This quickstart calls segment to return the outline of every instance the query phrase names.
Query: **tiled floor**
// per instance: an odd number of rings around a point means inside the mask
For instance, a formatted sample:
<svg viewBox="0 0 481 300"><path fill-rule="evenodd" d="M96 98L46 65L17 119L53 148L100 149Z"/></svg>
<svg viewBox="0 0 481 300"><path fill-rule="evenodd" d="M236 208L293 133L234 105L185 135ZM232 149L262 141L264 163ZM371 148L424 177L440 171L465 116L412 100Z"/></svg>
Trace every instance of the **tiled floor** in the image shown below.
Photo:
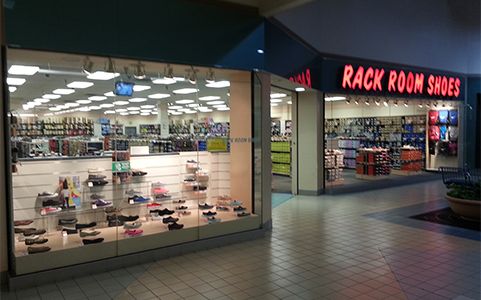
<svg viewBox="0 0 481 300"><path fill-rule="evenodd" d="M442 233L443 225L422 228L423 222L418 226L404 225L402 221L393 222L385 218L371 217L374 213L441 199L444 192L443 186L438 181L421 184L348 195L313 197L296 197L273 209L274 228L271 235L259 240L186 255L115 271L2 294L1 299L149 299L386 299L480 299L480 241Z"/></svg>

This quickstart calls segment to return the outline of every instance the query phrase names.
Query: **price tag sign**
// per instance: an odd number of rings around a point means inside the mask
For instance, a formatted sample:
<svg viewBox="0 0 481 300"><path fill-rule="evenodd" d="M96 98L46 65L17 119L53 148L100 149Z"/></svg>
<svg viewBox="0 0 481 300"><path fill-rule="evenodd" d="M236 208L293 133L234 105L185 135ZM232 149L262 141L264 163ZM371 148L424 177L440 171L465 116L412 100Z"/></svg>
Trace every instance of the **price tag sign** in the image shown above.
<svg viewBox="0 0 481 300"><path fill-rule="evenodd" d="M130 167L130 161L114 161L116 162L112 162L112 172L129 172L131 168Z"/></svg>
<svg viewBox="0 0 481 300"><path fill-rule="evenodd" d="M228 140L225 138L210 138L208 139L207 140L207 151L212 152L223 152L227 151L228 147Z"/></svg>
<svg viewBox="0 0 481 300"><path fill-rule="evenodd" d="M129 200L129 204L134 204L134 200L130 199L132 200Z"/></svg>
<svg viewBox="0 0 481 300"><path fill-rule="evenodd" d="M92 182L88 182L88 187L93 187L93 183Z"/></svg>
<svg viewBox="0 0 481 300"><path fill-rule="evenodd" d="M97 205L96 204L92 204L92 209L97 209Z"/></svg>

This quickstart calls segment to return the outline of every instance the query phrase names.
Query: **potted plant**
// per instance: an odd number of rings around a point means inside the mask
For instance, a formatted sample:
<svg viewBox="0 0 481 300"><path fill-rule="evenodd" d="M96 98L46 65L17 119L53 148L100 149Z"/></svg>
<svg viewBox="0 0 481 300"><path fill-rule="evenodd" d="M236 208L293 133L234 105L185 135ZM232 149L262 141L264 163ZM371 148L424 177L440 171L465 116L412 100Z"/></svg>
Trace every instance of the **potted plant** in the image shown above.
<svg viewBox="0 0 481 300"><path fill-rule="evenodd" d="M452 210L457 214L464 218L472 220L480 221L481 207L481 196L480 187L481 183L479 181L478 183L469 185L465 185L453 183L448 186L448 191L446 197Z"/></svg>

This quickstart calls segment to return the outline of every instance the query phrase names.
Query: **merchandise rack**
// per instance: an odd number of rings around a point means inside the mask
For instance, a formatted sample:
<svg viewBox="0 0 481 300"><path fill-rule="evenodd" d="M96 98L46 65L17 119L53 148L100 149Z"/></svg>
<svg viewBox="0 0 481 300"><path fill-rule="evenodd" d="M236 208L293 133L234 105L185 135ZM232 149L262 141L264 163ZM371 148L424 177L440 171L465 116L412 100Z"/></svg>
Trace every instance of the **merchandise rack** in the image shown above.
<svg viewBox="0 0 481 300"><path fill-rule="evenodd" d="M379 149L366 148L362 148L358 150L358 155L356 159L356 177L362 179L377 179L381 178L390 174L390 160L387 149L377 148Z"/></svg>
<svg viewBox="0 0 481 300"><path fill-rule="evenodd" d="M290 138L284 137L271 137L271 147L272 169L272 173L279 175L290 176L291 168L291 143Z"/></svg>
<svg viewBox="0 0 481 300"><path fill-rule="evenodd" d="M344 161L343 156L344 158L343 152L339 150L325 150L325 164L324 162L326 180L330 185L343 183L344 180L343 175Z"/></svg>

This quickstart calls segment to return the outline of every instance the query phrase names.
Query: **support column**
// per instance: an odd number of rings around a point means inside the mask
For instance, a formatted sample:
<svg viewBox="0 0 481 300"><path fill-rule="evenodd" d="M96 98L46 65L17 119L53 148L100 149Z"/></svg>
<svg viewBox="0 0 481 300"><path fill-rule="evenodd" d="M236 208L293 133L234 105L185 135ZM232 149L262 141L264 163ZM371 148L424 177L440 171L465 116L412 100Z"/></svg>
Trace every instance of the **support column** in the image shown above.
<svg viewBox="0 0 481 300"><path fill-rule="evenodd" d="M158 113L157 118L157 122L160 126L160 131L162 139L163 138L167 138L169 135L169 124L168 111L167 113L168 107L168 103L169 102L160 100L157 105Z"/></svg>
<svg viewBox="0 0 481 300"><path fill-rule="evenodd" d="M299 194L304 195L320 195L323 191L323 146L323 109L321 93L316 91L312 92L304 92L298 94L297 117L297 123L298 127L297 134L298 168L298 178Z"/></svg>

